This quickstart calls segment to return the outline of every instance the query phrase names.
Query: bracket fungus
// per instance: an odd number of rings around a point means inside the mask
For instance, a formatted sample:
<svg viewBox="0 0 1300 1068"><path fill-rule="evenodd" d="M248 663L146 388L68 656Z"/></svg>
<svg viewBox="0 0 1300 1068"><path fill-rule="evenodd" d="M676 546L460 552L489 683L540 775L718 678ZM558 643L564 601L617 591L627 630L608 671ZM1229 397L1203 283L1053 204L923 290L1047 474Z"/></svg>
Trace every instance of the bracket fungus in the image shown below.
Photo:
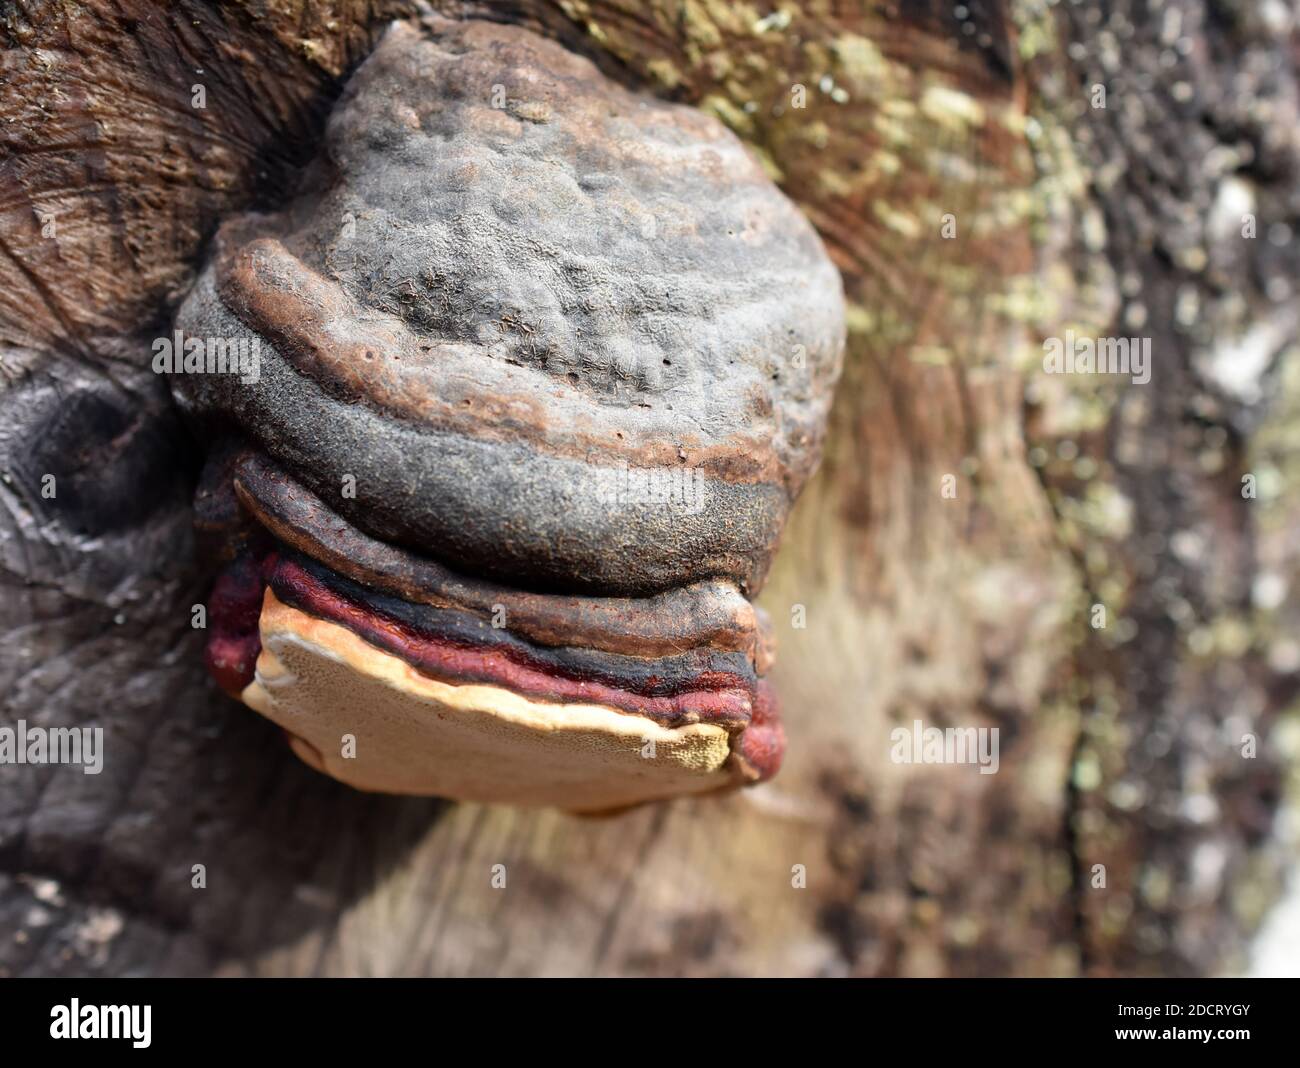
<svg viewBox="0 0 1300 1068"><path fill-rule="evenodd" d="M256 343L258 375L178 374L173 390L212 447L196 507L202 542L225 563L213 595L209 666L222 687L287 730L296 753L322 771L363 789L597 811L754 782L775 773L785 744L766 673L772 659L769 629L751 600L763 582L789 507L816 465L845 337L842 285L814 230L740 142L711 116L630 92L560 45L513 26L436 20L395 24L348 84L328 123L322 151L283 210L228 220L175 325L185 337Z"/></svg>

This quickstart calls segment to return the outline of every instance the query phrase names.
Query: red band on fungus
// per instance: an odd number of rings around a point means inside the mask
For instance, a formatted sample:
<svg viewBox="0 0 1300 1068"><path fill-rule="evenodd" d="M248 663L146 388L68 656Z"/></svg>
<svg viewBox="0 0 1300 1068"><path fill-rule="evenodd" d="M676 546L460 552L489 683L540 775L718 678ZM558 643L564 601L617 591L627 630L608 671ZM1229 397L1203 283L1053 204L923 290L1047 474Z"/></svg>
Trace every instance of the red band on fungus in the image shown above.
<svg viewBox="0 0 1300 1068"><path fill-rule="evenodd" d="M573 679L521 664L499 650L486 647L469 648L415 632L412 628L350 601L289 560L280 559L271 565L277 590L285 592L288 602L314 616L341 624L365 640L392 653L428 677L452 683L486 682L541 700L605 705L673 724L695 722L748 723L754 705L750 691L744 687L702 688L670 696L646 696L596 681Z"/></svg>
<svg viewBox="0 0 1300 1068"><path fill-rule="evenodd" d="M473 648L428 636L345 597L290 560L272 553L260 558L244 553L220 575L211 597L212 623L206 654L207 668L222 689L236 697L253 678L260 647L258 621L265 588L273 580L283 599L311 615L340 624L371 643L397 656L426 676L451 683L486 682L544 701L598 704L646 716L663 723L715 722L748 726L741 755L764 777L776 771L785 739L775 715L770 685L760 679L756 694L744 686L705 686L669 696L649 696L597 681L569 678L518 662L497 648Z"/></svg>

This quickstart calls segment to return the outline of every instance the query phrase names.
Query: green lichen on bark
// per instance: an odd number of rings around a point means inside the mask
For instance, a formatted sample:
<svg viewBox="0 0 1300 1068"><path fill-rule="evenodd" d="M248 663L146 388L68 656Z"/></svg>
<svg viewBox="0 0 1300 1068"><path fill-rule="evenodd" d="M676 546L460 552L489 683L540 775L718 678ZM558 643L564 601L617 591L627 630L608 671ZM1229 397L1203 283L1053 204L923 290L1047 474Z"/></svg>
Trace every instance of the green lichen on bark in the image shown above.
<svg viewBox="0 0 1300 1068"><path fill-rule="evenodd" d="M668 58L652 59L661 86L718 114L755 148L826 236L845 274L850 298L851 362L825 480L835 487L817 502L851 517L844 553L868 596L896 566L879 558L893 528L915 529L874 504L882 495L907 499L902 483L928 483L946 468L968 478L981 506L974 521L996 528L1017 499L1016 475L1029 471L1049 511L1048 535L1069 565L1056 593L1065 623L1044 655L1055 682L1039 698L1063 716L1073 741L1060 788L1068 794L1061 843L1073 868L1071 898L1083 932L1084 969L1194 968L1242 937L1186 898L1193 855L1208 848L1194 821L1212 795L1268 791L1270 755L1253 768L1236 767L1222 750L1178 735L1219 731L1221 716L1193 695L1201 684L1216 693L1259 644L1237 605L1251 572L1244 520L1210 501L1229 502L1248 434L1196 369L1207 353L1232 344L1275 303L1229 241L1189 226L1184 203L1209 211L1244 161L1277 141L1258 107L1217 90L1232 77L1225 64L1185 70L1208 26L1194 8L1181 13L1069 13L1047 0L1022 0L1009 6L1016 69L1015 92L982 81L969 65L939 70L906 62L924 49L903 29L884 33L869 7L851 29L831 22L816 4L789 15L777 33L751 34L714 4L688 5L679 53L665 16ZM1013 398L980 418L1013 428L1024 418L1021 472L991 461L969 435L937 433L924 450L862 425L880 418L881 391L907 413L895 433L931 433L913 391L924 390L927 409L957 412L982 381L1010 381ZM1155 385L1133 387L1106 376L1043 374L1043 338L1154 335ZM1187 135L1211 165L1196 189L1181 188L1179 174L1148 173L1142 152ZM1247 847L1257 829L1225 814L1224 878L1212 892L1225 900L1258 871ZM1242 11L1227 28L1273 68L1283 53L1277 33ZM1188 482L1162 493L1159 439L1182 431L1181 405L1202 425L1170 446ZM1249 121L1237 143L1206 144L1197 115L1238 113ZM1190 583L1177 556L1197 539L1221 550L1220 563ZM1168 805L1188 809L1174 847L1150 848ZM1150 791L1132 779L1132 762L1154 745L1160 784ZM1276 188L1260 225L1286 224L1294 209ZM936 234L948 210L965 240L946 247ZM635 64L640 50L607 31L602 41ZM1109 891L1093 892L1093 864L1110 863ZM1199 779L1176 771L1186 748L1205 770ZM785 106L795 84L809 90L807 110ZM1186 95L1198 78L1205 80L1201 110ZM1095 108L1098 84L1109 89L1110 108ZM1090 625L1094 605L1105 608L1105 626ZM1168 674L1168 681L1145 689L1141 679ZM992 543L1015 543L1005 525ZM945 534L925 538L955 552ZM940 532L947 520L924 512Z"/></svg>

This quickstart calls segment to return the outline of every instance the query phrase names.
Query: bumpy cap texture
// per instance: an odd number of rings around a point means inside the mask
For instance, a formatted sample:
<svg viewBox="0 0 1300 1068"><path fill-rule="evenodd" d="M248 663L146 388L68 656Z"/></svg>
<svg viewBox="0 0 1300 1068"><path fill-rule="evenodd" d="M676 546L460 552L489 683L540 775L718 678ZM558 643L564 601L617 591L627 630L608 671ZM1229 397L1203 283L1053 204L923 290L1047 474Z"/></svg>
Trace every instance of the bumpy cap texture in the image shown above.
<svg viewBox="0 0 1300 1068"><path fill-rule="evenodd" d="M761 584L790 504L815 466L844 343L842 285L816 234L745 147L716 120L696 110L652 100L624 89L583 58L522 29L474 21L426 26L398 23L351 80L328 125L323 150L296 198L279 215L249 215L228 223L177 324L188 336L258 337L262 370L257 384L211 375L177 377L183 401L201 415L231 422L363 530L476 573L530 587L640 596L704 578L729 578L750 594ZM339 495L344 475L355 476L356 497Z"/></svg>

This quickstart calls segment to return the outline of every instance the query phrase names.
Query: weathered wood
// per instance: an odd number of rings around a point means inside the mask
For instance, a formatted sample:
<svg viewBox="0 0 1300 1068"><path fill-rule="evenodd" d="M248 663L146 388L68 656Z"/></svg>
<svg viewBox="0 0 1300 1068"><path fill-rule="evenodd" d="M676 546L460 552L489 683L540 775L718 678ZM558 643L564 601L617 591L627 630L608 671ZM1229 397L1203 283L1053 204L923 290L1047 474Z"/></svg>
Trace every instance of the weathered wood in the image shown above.
<svg viewBox="0 0 1300 1068"><path fill-rule="evenodd" d="M945 3L806 4L783 13L719 2L439 4L445 12L520 20L586 53L626 83L709 109L743 135L825 236L851 299L851 352L822 472L798 505L763 601L777 622L790 756L776 782L725 801L683 801L607 819L359 796L299 766L267 725L215 692L202 673L189 609L206 591L189 561L188 498L196 466L146 356L218 219L253 200L281 198L341 79L400 5L151 4L7 4L1 89L0 262L3 644L4 721L105 725L112 754L102 775L0 766L0 968L17 973L632 974L1030 974L1202 972L1229 965L1269 898L1277 860L1269 831L1281 788L1273 717L1293 699L1297 674L1277 622L1295 618L1295 598L1251 600L1260 576L1294 576L1290 391L1269 415L1232 346L1254 327L1268 367L1295 341L1297 191L1297 83L1286 24L1224 0L1098 5L967 3L964 21ZM1151 336L1151 383L1043 373L1041 340L1064 332ZM1000 771L892 763L890 729L914 722L1001 729ZM1261 477L1260 498L1241 498L1244 473ZM58 475L58 499L40 498L41 475ZM1259 735L1258 757L1241 758L1243 733ZM207 110L189 106L195 82L207 85ZM207 865L207 889L190 887L194 863ZM1255 214L1258 238L1241 238L1243 212ZM1107 606L1105 629L1090 626L1093 604Z"/></svg>

